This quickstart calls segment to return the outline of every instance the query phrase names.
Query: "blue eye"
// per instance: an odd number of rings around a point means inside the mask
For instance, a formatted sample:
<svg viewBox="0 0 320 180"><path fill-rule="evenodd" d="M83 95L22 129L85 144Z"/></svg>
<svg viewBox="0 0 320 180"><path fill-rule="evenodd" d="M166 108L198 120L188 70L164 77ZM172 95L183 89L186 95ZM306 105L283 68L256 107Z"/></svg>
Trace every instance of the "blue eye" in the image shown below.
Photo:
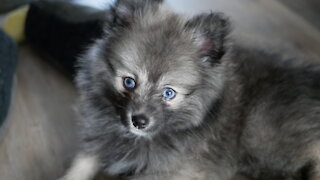
<svg viewBox="0 0 320 180"><path fill-rule="evenodd" d="M129 77L125 77L123 81L123 84L126 89L131 89L135 88L136 84L135 80L134 79Z"/></svg>
<svg viewBox="0 0 320 180"><path fill-rule="evenodd" d="M163 91L162 96L163 96L165 100L170 100L175 98L176 94L175 90L174 90L171 88L165 88Z"/></svg>

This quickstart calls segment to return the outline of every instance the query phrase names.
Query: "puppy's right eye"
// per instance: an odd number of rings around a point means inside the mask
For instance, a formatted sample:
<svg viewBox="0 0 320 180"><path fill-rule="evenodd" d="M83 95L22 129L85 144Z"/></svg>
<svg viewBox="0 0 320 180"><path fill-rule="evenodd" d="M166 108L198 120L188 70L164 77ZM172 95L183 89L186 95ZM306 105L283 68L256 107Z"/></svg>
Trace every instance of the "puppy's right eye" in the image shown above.
<svg viewBox="0 0 320 180"><path fill-rule="evenodd" d="M134 79L130 77L125 77L123 80L123 85L126 89L131 90L135 88L136 87L136 83Z"/></svg>

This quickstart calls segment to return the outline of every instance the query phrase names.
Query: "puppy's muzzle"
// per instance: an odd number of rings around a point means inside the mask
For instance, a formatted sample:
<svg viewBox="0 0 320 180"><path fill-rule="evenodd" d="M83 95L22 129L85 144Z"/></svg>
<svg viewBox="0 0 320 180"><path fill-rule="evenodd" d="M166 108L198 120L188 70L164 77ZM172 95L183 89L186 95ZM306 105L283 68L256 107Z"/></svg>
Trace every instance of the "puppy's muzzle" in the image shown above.
<svg viewBox="0 0 320 180"><path fill-rule="evenodd" d="M149 118L148 118L144 115L142 114L138 114L140 115L133 115L131 118L131 122L135 128L136 128L140 130L147 128L149 124Z"/></svg>

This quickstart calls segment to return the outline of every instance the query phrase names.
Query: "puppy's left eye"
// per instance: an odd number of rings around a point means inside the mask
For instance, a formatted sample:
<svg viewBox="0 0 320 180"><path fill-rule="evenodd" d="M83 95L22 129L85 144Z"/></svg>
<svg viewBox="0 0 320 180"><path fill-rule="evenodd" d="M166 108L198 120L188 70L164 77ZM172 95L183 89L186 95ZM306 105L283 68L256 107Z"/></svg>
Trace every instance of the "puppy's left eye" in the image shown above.
<svg viewBox="0 0 320 180"><path fill-rule="evenodd" d="M163 91L162 95L165 100L171 100L175 98L176 96L176 91L171 88L165 88Z"/></svg>
<svg viewBox="0 0 320 180"><path fill-rule="evenodd" d="M125 77L123 80L123 86L127 89L131 90L135 88L136 84L135 80L133 78L129 77Z"/></svg>

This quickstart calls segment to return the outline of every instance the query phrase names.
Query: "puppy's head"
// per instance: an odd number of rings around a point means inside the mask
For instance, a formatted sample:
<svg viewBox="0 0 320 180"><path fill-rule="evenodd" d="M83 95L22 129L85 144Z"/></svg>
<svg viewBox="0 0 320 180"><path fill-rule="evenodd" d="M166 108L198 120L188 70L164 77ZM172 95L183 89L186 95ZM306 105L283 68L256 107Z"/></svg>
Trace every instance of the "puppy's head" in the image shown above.
<svg viewBox="0 0 320 180"><path fill-rule="evenodd" d="M167 133L191 128L200 125L204 117L208 112L211 104L220 92L223 80L221 60L226 50L225 39L229 30L228 22L223 15L215 13L203 14L190 19L185 19L173 13L163 5L162 0L118 0L112 8L107 20L104 37L93 45L82 61L82 67L78 76L78 84L86 102L91 104L91 109L97 108L97 112L103 112L105 107L112 106L115 110L119 124L125 130L139 136L151 137L163 133ZM103 115L99 115L100 119L103 120ZM105 113L106 118L111 114Z"/></svg>

